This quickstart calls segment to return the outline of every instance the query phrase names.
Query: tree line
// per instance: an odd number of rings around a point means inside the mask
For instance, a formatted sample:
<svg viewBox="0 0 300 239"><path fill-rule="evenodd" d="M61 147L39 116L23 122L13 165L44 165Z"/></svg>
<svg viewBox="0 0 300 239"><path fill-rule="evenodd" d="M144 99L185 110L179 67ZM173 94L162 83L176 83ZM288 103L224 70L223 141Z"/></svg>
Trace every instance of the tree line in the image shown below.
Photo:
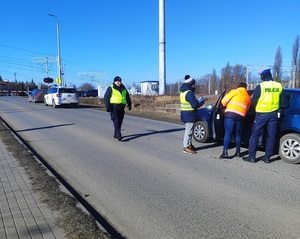
<svg viewBox="0 0 300 239"><path fill-rule="evenodd" d="M258 75L253 75L249 70L249 66L237 64L232 67L228 61L226 66L220 70L220 74L219 76L214 68L211 74L207 74L197 79L195 79L197 83L196 94L217 94L223 90L235 88L241 81L247 82L251 86L255 86L259 80ZM276 51L275 56L274 63L272 70L274 80L282 83L284 87L291 88L300 88L300 65L299 42L299 35L297 35L294 42L292 50L292 63L288 70L289 72L288 76L284 75L284 67L282 64L282 48L279 46ZM15 92L26 92L38 87L32 79L30 82L20 82L14 81L10 82L6 82L8 90ZM166 85L166 94L178 94L182 82L175 83ZM93 84L85 83L78 87L78 90L84 90L93 89ZM45 89L48 88L48 84L43 84L43 83L38 86ZM0 74L0 82L4 83L4 82Z"/></svg>
<svg viewBox="0 0 300 239"><path fill-rule="evenodd" d="M257 73L253 75L249 70L249 66L237 64L235 66L231 66L228 61L225 67L221 69L219 76L214 68L211 74L207 74L198 79L195 79L197 83L196 92L194 93L201 94L213 94L218 93L225 89L232 89L236 87L240 82L247 82L250 87L250 89L256 86L260 79ZM274 65L271 67L274 80L282 83L284 87L289 88L300 88L300 64L299 41L299 35L297 35L293 44L291 65L288 69L288 75L283 73L287 71L284 68L282 58L282 48L279 46L277 49L275 54ZM177 83L172 84L167 84L166 88L166 92L173 94L178 94L181 84Z"/></svg>

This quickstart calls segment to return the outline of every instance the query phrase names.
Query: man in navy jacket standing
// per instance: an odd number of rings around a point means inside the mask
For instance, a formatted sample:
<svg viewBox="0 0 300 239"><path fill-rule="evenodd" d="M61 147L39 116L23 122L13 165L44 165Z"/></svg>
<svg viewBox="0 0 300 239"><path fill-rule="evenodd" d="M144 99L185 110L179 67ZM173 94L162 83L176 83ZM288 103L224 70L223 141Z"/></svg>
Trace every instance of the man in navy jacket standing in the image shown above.
<svg viewBox="0 0 300 239"><path fill-rule="evenodd" d="M202 97L197 100L194 92L195 90L195 80L188 75L186 75L184 79L186 79L185 80L180 89L180 93L181 113L181 121L186 124L185 125L185 131L183 141L183 152L186 153L190 154L194 154L196 153L195 148L192 144L192 138L193 126L196 120L197 109L203 105L206 100L207 99Z"/></svg>

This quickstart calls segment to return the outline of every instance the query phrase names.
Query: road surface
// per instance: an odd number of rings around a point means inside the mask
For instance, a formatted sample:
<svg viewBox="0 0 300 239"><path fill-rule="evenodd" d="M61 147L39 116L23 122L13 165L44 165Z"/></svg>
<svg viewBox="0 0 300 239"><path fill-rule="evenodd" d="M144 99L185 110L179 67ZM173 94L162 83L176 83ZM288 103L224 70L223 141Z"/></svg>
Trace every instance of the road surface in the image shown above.
<svg viewBox="0 0 300 239"><path fill-rule="evenodd" d="M0 97L0 116L12 127L53 167L82 195L88 195L87 199L125 237L132 239L163 239L228 238L300 238L300 180L299 165L291 165L278 160L270 164L259 162L255 164L247 163L238 158L219 160L222 148L219 144L195 144L198 150L197 155L187 155L182 152L183 125L168 123L125 115L123 127L124 142L119 142L113 138L113 126L108 113L87 108L54 108L40 104L29 103L25 97ZM236 149L231 149L229 153L233 155Z"/></svg>

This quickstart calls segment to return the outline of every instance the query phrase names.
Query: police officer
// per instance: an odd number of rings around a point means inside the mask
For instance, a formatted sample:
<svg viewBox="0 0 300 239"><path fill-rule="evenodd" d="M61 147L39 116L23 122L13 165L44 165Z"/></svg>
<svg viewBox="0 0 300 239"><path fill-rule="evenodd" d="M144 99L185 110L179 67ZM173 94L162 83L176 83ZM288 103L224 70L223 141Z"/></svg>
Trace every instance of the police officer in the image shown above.
<svg viewBox="0 0 300 239"><path fill-rule="evenodd" d="M124 85L123 86L121 77L117 76L114 79L113 85L107 88L107 89L104 96L104 102L108 113L109 111L110 113L112 122L113 120L114 128L114 138L118 139L120 142L122 139L121 128L123 121L125 113L125 107L127 104L129 112L131 109L131 100L128 92Z"/></svg>
<svg viewBox="0 0 300 239"><path fill-rule="evenodd" d="M251 101L251 105L255 107L256 115L255 120L253 126L248 149L249 154L247 157L243 157L243 160L249 162L256 163L256 149L259 139L259 138L265 127L267 128L267 138L265 152L263 159L264 163L271 163L270 159L272 155L274 150L275 140L275 136L277 128L278 118L278 111L280 107L280 98L282 91L282 85L278 82L273 81L272 75L269 69L265 69L259 72L262 82L258 85L254 91Z"/></svg>

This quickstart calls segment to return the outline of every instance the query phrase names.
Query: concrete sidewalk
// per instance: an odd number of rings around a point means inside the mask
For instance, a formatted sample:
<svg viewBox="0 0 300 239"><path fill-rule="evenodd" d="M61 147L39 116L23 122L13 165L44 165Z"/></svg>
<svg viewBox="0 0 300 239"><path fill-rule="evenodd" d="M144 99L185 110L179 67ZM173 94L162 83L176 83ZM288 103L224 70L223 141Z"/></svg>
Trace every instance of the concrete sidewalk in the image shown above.
<svg viewBox="0 0 300 239"><path fill-rule="evenodd" d="M44 239L61 239L65 238L62 230L54 225L54 214L48 209L46 204L39 202L38 195L31 190L30 185L30 181L23 168L19 165L17 161L6 148L1 139L0 140L0 239L25 239L29 238Z"/></svg>

